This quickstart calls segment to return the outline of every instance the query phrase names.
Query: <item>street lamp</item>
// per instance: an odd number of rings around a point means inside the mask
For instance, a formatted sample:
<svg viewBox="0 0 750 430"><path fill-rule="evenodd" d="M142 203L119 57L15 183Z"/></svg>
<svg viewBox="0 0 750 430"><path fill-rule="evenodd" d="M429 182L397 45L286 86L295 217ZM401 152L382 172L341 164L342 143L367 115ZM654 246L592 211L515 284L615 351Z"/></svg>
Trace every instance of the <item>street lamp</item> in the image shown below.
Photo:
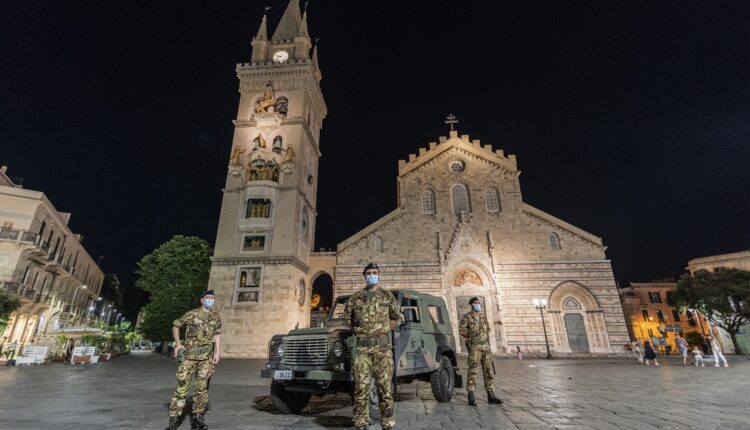
<svg viewBox="0 0 750 430"><path fill-rule="evenodd" d="M540 299L534 298L533 301L535 308L540 311L540 314L542 321L544 333L546 349L547 353L546 358L551 359L553 358L550 352L549 344L543 312L543 311L547 306L547 299Z"/></svg>

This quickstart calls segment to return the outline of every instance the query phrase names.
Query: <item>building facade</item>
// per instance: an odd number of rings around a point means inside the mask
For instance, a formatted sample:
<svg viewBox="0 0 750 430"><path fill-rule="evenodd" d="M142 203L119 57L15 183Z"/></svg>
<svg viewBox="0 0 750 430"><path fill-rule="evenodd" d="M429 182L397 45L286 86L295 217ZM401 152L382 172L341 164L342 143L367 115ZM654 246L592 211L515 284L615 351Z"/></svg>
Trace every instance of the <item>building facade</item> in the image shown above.
<svg viewBox="0 0 750 430"><path fill-rule="evenodd" d="M104 274L82 245L82 237L72 232L68 226L71 214L58 211L42 192L25 189L18 185L6 174L7 169L4 165L0 171L0 272L0 287L10 294L17 295L21 300L21 307L11 315L3 335L5 343L18 342L21 351L23 346L33 341L35 346L53 346L57 332L66 327L85 324L92 316L103 281Z"/></svg>
<svg viewBox="0 0 750 430"><path fill-rule="evenodd" d="M319 132L327 111L320 88L321 71L307 31L306 14L300 14L299 1L291 0L272 37L268 39L265 16L253 42L252 62L236 66L241 95L228 169L209 284L215 291L224 326L222 346L227 357L263 357L271 335L310 325L311 286L321 275L333 278L335 295L348 294L362 287L362 269L370 260L379 263L385 288L410 288L443 297L447 302L456 334L459 318L469 310L468 298L480 296L493 330L492 351L509 352L517 347L536 353L545 349L544 319L552 352L559 354L605 354L620 352L629 339L610 262L601 239L523 202L516 158L454 131L399 163L397 208L338 245L337 252L311 253L315 228L318 159L320 155ZM537 298L548 300L542 315L532 302Z"/></svg>
<svg viewBox="0 0 750 430"><path fill-rule="evenodd" d="M737 252L697 258L690 260L686 269L692 274L701 270L705 270L711 272L718 269L729 268L750 271L750 250L746 250ZM745 324L736 336L737 343L745 355L750 351L750 324ZM724 329L718 328L721 335L721 346L725 353L735 353L734 346L728 333Z"/></svg>
<svg viewBox="0 0 750 430"><path fill-rule="evenodd" d="M667 294L676 288L676 283L672 281L662 281L664 282L632 283L627 287L620 290L621 300L630 337L638 342L649 341L666 352L672 352L680 350L675 346L675 334L685 335L692 332L698 333L705 337L709 334L709 323L700 313L688 310L683 313L667 304Z"/></svg>

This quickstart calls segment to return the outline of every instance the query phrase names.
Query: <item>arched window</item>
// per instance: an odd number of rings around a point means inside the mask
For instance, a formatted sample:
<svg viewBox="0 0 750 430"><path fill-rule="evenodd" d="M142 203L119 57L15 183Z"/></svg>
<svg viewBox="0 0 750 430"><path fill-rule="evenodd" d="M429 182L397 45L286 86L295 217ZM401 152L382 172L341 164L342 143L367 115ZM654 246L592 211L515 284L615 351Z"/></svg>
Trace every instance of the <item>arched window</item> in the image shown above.
<svg viewBox="0 0 750 430"><path fill-rule="evenodd" d="M430 190L422 192L422 214L435 214L435 199L434 192Z"/></svg>
<svg viewBox="0 0 750 430"><path fill-rule="evenodd" d="M553 250L559 250L561 249L559 236L555 233L551 233L549 237L549 239L550 245Z"/></svg>
<svg viewBox="0 0 750 430"><path fill-rule="evenodd" d="M451 192L452 204L454 213L470 213L470 205L468 193L467 188L461 184L457 184L453 186Z"/></svg>
<svg viewBox="0 0 750 430"><path fill-rule="evenodd" d="M486 191L485 196L487 212L491 213L497 213L501 211L501 207L497 191L495 189L491 189Z"/></svg>
<svg viewBox="0 0 750 430"><path fill-rule="evenodd" d="M377 235L374 239L373 243L375 252L382 253L383 251L383 241L382 237L378 236Z"/></svg>

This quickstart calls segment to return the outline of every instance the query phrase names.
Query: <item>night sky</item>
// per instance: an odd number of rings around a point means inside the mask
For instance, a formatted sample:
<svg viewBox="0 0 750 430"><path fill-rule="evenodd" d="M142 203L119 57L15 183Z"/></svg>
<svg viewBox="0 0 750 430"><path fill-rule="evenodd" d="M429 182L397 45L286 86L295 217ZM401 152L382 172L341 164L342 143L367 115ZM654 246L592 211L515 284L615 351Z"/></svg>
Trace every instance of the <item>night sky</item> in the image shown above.
<svg viewBox="0 0 750 430"><path fill-rule="evenodd" d="M313 0L308 7L311 36L318 36L323 91L329 110L322 133L316 247L332 247L395 208L397 162L448 132L443 120L449 112L459 117L458 131L518 157L524 201L602 238L619 283L680 276L690 258L750 249L750 148L750 2L581 2L351 1ZM0 161L30 189L44 191L60 211L72 212L71 229L86 236L84 244L94 258L104 254L103 268L132 285L137 260L175 234L196 235L214 243L239 94L234 65L250 60L250 40L258 30L264 1L29 2L4 0L0 5ZM269 0L270 36L288 0Z"/></svg>

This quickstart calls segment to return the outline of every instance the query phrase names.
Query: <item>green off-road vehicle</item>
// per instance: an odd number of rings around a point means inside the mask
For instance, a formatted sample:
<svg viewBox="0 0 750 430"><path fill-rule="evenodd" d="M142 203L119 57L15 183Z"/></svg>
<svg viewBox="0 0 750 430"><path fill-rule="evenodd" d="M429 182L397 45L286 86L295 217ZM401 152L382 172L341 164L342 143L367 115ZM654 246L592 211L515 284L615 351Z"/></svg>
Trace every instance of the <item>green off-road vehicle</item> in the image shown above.
<svg viewBox="0 0 750 430"><path fill-rule="evenodd" d="M287 335L274 335L270 341L268 362L260 376L273 379L271 386L271 396L274 406L284 413L299 413L307 404L313 394L319 395L353 391L353 382L351 353L346 340L353 335L351 330L341 317L349 295L336 298L326 321L321 327L291 330ZM449 314L443 299L411 290L391 290L400 305L404 315L392 337L395 374L393 375L394 395L398 385L416 380L430 382L434 396L440 402L451 401L455 387L462 388L462 379L458 372L457 357ZM370 397L371 406L377 406L377 392L373 382Z"/></svg>

